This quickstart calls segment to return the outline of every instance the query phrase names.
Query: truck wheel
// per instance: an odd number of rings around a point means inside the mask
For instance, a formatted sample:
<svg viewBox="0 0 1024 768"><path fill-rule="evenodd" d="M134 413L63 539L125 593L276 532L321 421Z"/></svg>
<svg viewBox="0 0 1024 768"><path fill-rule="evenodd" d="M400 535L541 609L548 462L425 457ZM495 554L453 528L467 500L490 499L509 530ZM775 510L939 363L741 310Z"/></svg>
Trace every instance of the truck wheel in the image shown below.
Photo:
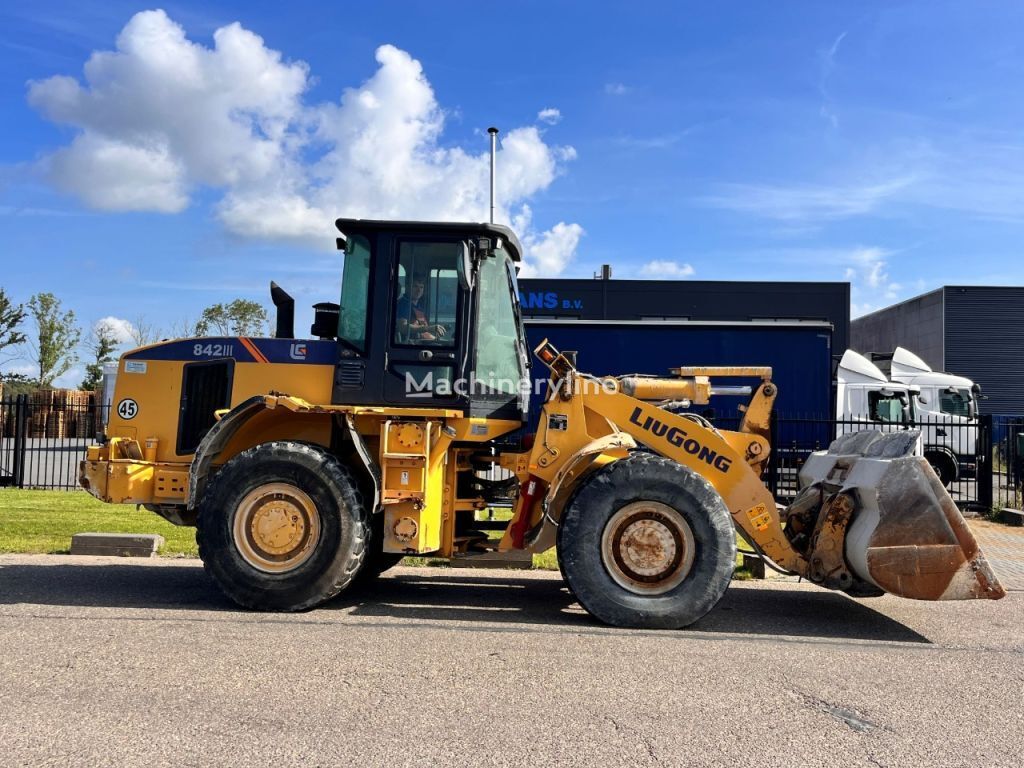
<svg viewBox="0 0 1024 768"><path fill-rule="evenodd" d="M253 447L232 458L214 476L200 501L196 537L204 567L225 594L241 606L260 610L297 611L312 608L336 595L348 586L363 564L367 534L364 505L355 480L338 459L319 446L295 442L272 442Z"/></svg>
<svg viewBox="0 0 1024 768"><path fill-rule="evenodd" d="M938 476L943 486L948 487L956 480L957 472L957 468L954 462L947 454L940 452L931 452L925 451L925 458Z"/></svg>
<svg viewBox="0 0 1024 768"><path fill-rule="evenodd" d="M588 478L568 506L559 525L560 560L566 580L581 605L598 619L614 626L645 628L679 628L691 624L711 610L727 589L735 566L736 546L733 524L724 502L708 481L691 470L663 457L644 453L634 453L603 468Z"/></svg>
<svg viewBox="0 0 1024 768"><path fill-rule="evenodd" d="M364 562L356 578L357 582L362 583L372 581L386 571L399 564L405 555L400 553L388 553L383 551L384 530L383 529L385 516L382 512L374 515L370 525L370 535Z"/></svg>

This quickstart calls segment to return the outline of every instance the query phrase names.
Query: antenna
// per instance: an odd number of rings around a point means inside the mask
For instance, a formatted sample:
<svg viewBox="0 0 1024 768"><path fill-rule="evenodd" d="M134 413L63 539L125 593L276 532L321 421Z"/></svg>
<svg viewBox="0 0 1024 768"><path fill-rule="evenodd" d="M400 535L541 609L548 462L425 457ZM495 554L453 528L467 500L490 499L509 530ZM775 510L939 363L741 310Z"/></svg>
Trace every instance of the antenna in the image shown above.
<svg viewBox="0 0 1024 768"><path fill-rule="evenodd" d="M495 127L489 127L488 131L490 138L490 223L494 225L494 218L496 194L496 187L495 183L496 173L496 159L497 137L499 129Z"/></svg>

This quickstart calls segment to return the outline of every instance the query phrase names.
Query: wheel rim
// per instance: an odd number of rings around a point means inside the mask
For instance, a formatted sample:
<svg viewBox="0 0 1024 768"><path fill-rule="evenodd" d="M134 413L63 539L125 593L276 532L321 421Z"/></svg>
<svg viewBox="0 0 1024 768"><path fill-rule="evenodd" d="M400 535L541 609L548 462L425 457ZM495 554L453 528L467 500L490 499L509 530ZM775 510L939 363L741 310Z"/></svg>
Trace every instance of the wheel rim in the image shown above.
<svg viewBox="0 0 1024 768"><path fill-rule="evenodd" d="M691 527L680 512L663 503L651 501L638 501L622 507L613 515L604 528L601 543L602 559L607 572L618 585L631 592L644 595L662 594L678 586L686 577L692 568L695 552L695 544Z"/></svg>
<svg viewBox="0 0 1024 768"><path fill-rule="evenodd" d="M269 483L258 487L246 495L236 509L233 524L234 543L243 560L255 569L269 573L282 573L296 569L311 557L319 540L321 528L320 517L313 500L301 489L285 483Z"/></svg>

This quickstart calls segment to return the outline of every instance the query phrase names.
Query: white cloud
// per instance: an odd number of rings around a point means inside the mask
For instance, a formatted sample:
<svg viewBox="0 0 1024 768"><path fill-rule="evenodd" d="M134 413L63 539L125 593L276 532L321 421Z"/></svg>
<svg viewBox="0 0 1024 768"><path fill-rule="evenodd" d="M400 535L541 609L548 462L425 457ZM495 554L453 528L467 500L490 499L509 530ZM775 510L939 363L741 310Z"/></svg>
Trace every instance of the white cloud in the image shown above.
<svg viewBox="0 0 1024 768"><path fill-rule="evenodd" d="M721 251L705 255L717 263L732 263L740 268L763 269L766 264L772 266L777 273L774 279L817 280L826 281L843 280L849 282L851 287L851 314L855 317L904 299L910 289L920 293L923 283L910 287L892 277L891 264L904 265L917 263L909 254L910 249L893 250L875 246L856 245L847 247L808 247L762 248L740 251Z"/></svg>
<svg viewBox="0 0 1024 768"><path fill-rule="evenodd" d="M718 185L711 194L697 199L703 204L780 222L789 230L799 233L830 222L862 216L913 216L920 208L956 212L975 219L1018 224L1024 221L1024 146L1015 132L971 131L950 132L942 125L943 134L928 139L898 140L864 154L845 167L828 171L830 176L843 179L835 183L739 183Z"/></svg>
<svg viewBox="0 0 1024 768"><path fill-rule="evenodd" d="M523 263L520 270L520 277L556 277L564 271L574 257L580 240L585 233L580 224L559 222L546 232L537 234L530 225L531 211L528 205L523 205L520 211L513 220L513 228L526 233L523 237L523 245L530 258Z"/></svg>
<svg viewBox="0 0 1024 768"><path fill-rule="evenodd" d="M188 196L185 189L183 168L170 153L166 144L156 143L151 146L134 146L86 132L75 138L71 145L54 153L49 159L49 173L58 186L80 198L93 208L104 210L152 210L164 213L178 213L188 206Z"/></svg>
<svg viewBox="0 0 1024 768"><path fill-rule="evenodd" d="M874 289L881 287L888 278L886 260L887 252L880 248L874 247L856 248L846 256L853 264L845 269L845 276L847 280L860 280L867 286Z"/></svg>
<svg viewBox="0 0 1024 768"><path fill-rule="evenodd" d="M559 109L555 108L544 108L537 115L537 119L541 122L546 123L550 125L554 125L561 121L562 117Z"/></svg>
<svg viewBox="0 0 1024 768"><path fill-rule="evenodd" d="M274 172L286 158L287 140L294 135L293 123L301 117L300 98L307 85L306 64L282 62L280 53L267 49L260 38L236 23L216 30L212 50L187 40L183 29L160 11L146 11L134 15L118 36L115 51L95 51L84 66L85 88L71 77L59 76L29 83L29 103L53 121L74 125L82 131L73 142L50 158L50 174L55 183L93 207L108 210L152 210L175 213L187 206L189 190L200 184L219 186L249 183Z"/></svg>
<svg viewBox="0 0 1024 768"><path fill-rule="evenodd" d="M681 279L689 277L695 274L695 269L688 263L681 263L669 260L652 260L641 267L640 272L643 276L655 279Z"/></svg>
<svg viewBox="0 0 1024 768"><path fill-rule="evenodd" d="M839 124L839 119L828 88L828 81L835 67L838 52L847 32L843 31L835 39L829 48L820 52L821 62L819 81L819 90L822 100L820 111L821 116L829 121L833 128L837 128Z"/></svg>
<svg viewBox="0 0 1024 768"><path fill-rule="evenodd" d="M851 284L851 316L858 316L875 310L900 298L903 288L901 284L890 279L887 259L893 252L876 247L859 247L848 252L846 256L848 265L845 269L844 276Z"/></svg>
<svg viewBox="0 0 1024 768"><path fill-rule="evenodd" d="M182 211L201 188L219 190L216 213L227 230L245 237L291 239L333 248L336 217L484 221L489 209L489 153L483 141L469 149L442 142L445 115L418 60L391 44L376 50L377 69L363 84L345 90L335 103L309 103L304 97L313 79L305 62L291 62L237 22L215 31L213 48L189 40L182 28L160 10L136 13L118 36L115 51L96 51L85 64L83 83L65 75L30 83L28 101L48 119L77 127L77 137L43 161L52 183L92 207L104 210ZM504 131L498 154L498 221L519 218L529 198L549 186L575 156L573 147L548 145L534 125ZM564 223L548 231L520 230L529 258L548 265L570 258L583 229ZM550 123L561 114L546 108L537 118Z"/></svg>
<svg viewBox="0 0 1024 768"><path fill-rule="evenodd" d="M895 196L915 181L914 177L904 176L873 184L841 186L726 184L721 185L717 194L702 198L703 202L714 207L727 209L789 223L804 223L843 219L872 212L884 201Z"/></svg>
<svg viewBox="0 0 1024 768"><path fill-rule="evenodd" d="M616 96L621 96L626 94L632 89L620 82L610 82L605 84L604 88L605 94Z"/></svg>
<svg viewBox="0 0 1024 768"><path fill-rule="evenodd" d="M101 328L107 329L114 338L119 346L133 342L136 332L134 325L128 320L111 316L107 316L97 321L93 327L93 332L98 333Z"/></svg>

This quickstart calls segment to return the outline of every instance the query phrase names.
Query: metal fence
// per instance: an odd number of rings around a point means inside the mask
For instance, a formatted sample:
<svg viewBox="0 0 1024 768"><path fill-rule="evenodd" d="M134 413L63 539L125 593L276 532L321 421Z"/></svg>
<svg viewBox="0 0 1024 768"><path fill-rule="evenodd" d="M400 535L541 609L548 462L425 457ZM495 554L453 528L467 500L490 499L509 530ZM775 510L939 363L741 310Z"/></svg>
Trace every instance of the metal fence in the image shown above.
<svg viewBox="0 0 1024 768"><path fill-rule="evenodd" d="M57 391L18 396L0 400L0 487L55 489L72 489L77 487L78 463L84 458L86 447L94 443L106 420L103 406L95 404L93 399L78 393Z"/></svg>
<svg viewBox="0 0 1024 768"><path fill-rule="evenodd" d="M827 449L832 440L844 434L870 429L892 432L914 429L921 431L921 448L958 506L967 509L991 509L995 500L994 493L992 449L993 416L985 415L975 420L956 423L920 415L913 423L826 419L821 417L775 416L772 426L772 451L764 480L776 498L783 502L791 500L797 492L799 470L812 452Z"/></svg>
<svg viewBox="0 0 1024 768"><path fill-rule="evenodd" d="M772 424L772 451L763 480L779 501L788 503L798 491L798 472L811 452L825 449L838 435L870 428L892 431L912 428L921 430L924 452L944 480L952 498L961 507L987 510L1002 507L1020 508L1024 500L1024 416L982 416L977 420L956 424L919 417L912 425L783 415L775 415ZM52 489L76 489L78 464L84 457L86 447L94 442L106 420L104 406L95 404L97 398L75 397L75 393L54 392L26 395L0 400L0 486ZM737 429L737 418L717 418L712 421L720 429Z"/></svg>
<svg viewBox="0 0 1024 768"><path fill-rule="evenodd" d="M993 489L993 504L996 508L1007 507L1024 510L1024 441L1024 416L994 416L992 429L991 474Z"/></svg>

